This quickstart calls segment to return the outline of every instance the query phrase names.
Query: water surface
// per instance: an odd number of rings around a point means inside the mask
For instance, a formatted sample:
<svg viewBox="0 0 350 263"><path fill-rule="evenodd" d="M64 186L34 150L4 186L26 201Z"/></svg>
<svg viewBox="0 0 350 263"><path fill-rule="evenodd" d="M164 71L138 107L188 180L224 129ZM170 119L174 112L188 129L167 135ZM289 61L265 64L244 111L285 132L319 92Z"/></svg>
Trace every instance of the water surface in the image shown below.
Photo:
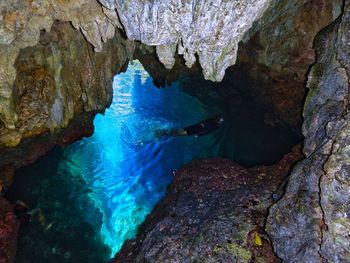
<svg viewBox="0 0 350 263"><path fill-rule="evenodd" d="M32 208L41 208L45 215L47 222L53 222L52 228L46 230L37 222L31 222L23 228L19 242L17 262L78 262L79 258L92 262L103 262L119 250L125 240L134 237L138 227L153 207L165 193L166 186L172 181L171 171L194 159L217 155L219 151L219 136L217 132L199 138L191 137L159 137L160 131L192 124L212 116L218 110L212 107L209 108L197 99L183 92L179 82L165 89L159 89L154 86L152 80L139 63L135 61L127 71L116 76L113 83L114 96L112 105L104 114L96 116L94 123L95 129L93 136L79 141L64 149L56 149L32 165L21 169L17 172L15 181L8 195L10 200L21 199Z"/></svg>
<svg viewBox="0 0 350 263"><path fill-rule="evenodd" d="M113 84L113 103L104 115L97 115L94 122L95 130L93 136L81 140L63 149L57 148L32 165L18 170L13 185L8 194L10 201L22 200L32 208L41 208L45 217L46 226L35 219L21 229L17 262L92 262L105 262L119 250L125 240L135 237L138 227L165 193L166 187L172 180L171 171L194 159L215 156L222 156L247 165L273 163L289 150L297 138L290 132L266 125L263 120L263 111L253 97L248 96L246 101L237 102L222 98L210 87L214 84L193 78L183 79L164 89L159 89L154 86L151 78L144 70L139 62L135 61L133 65L129 65L127 72L116 75ZM218 113L223 114L226 123L218 130L202 137L159 137L162 131L177 127L182 127L196 123L212 116ZM193 97L182 90L203 90ZM46 230L48 224L53 225Z"/></svg>

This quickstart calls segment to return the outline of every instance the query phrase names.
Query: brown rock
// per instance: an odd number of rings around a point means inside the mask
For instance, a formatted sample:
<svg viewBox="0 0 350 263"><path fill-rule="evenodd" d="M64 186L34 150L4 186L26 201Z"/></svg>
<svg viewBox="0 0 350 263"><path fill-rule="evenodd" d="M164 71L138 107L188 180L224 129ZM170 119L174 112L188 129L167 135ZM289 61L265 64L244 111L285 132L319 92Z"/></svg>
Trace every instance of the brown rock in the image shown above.
<svg viewBox="0 0 350 263"><path fill-rule="evenodd" d="M13 211L13 206L4 198L0 197L0 262L9 263L14 262L16 252L17 238L19 227L19 222L16 217Z"/></svg>
<svg viewBox="0 0 350 263"><path fill-rule="evenodd" d="M170 185L166 195L147 218L145 222L140 226L137 238L126 242L115 258L113 262L249 262L253 259L259 259L263 262L279 262L272 250L268 236L264 233L264 223L268 208L272 203L271 195L283 181L295 161L301 158L300 147L296 147L293 152L287 155L277 164L273 166L262 166L251 168L244 168L230 161L218 158L203 160L196 160L177 171L174 181ZM256 245L256 236L258 232L261 244ZM264 177L258 177L263 173Z"/></svg>

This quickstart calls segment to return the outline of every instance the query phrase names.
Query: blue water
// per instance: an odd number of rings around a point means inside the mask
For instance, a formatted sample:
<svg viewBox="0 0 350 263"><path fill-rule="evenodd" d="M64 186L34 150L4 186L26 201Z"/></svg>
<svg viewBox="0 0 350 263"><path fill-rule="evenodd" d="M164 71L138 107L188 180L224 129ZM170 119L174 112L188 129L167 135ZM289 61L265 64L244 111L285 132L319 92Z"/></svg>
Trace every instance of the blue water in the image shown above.
<svg viewBox="0 0 350 263"><path fill-rule="evenodd" d="M150 77L139 62L135 61L133 65L129 65L127 72L116 76L113 83L114 98L111 106L104 115L99 115L94 119L95 131L93 136L74 144L64 151L65 160L60 164L66 166L67 171L74 176L80 173L92 191L88 194L103 214L103 221L100 232L105 243L112 248L112 254L116 253L126 239L134 237L137 231L137 227L165 193L166 186L172 181L171 171L196 158L216 155L219 150L215 141L215 133L202 138L186 137L169 138L158 136L162 131L195 123L212 115L214 109L208 109L199 101L183 92L178 85L162 89L155 88Z"/></svg>
<svg viewBox="0 0 350 263"><path fill-rule="evenodd" d="M12 201L22 200L32 208L39 208L44 212L45 222L35 219L22 227L18 245L17 262L80 262L105 262L119 250L125 240L134 237L138 227L165 193L166 187L172 180L171 171L195 159L214 156L222 156L246 165L267 164L277 161L298 141L297 137L289 131L269 126L264 123L264 109L259 103L259 98L245 90L242 84L242 91L235 89L236 79L224 81L220 84L215 84L205 81L200 77L184 78L166 88L159 89L154 86L152 80L139 62L135 62L129 66L127 71L116 76L113 82L113 103L104 115L97 115L94 121L95 129L93 136L81 140L65 148L56 148L32 165L20 169L16 172L15 181L6 196ZM162 131L193 124L217 114L222 114L225 118L224 124L219 130L201 137L188 136L182 137L159 137ZM231 93L237 94L238 99L225 95Z"/></svg>
<svg viewBox="0 0 350 263"><path fill-rule="evenodd" d="M126 239L134 238L138 227L165 193L166 187L172 180L171 171L194 159L219 155L220 149L220 135L218 131L202 137L159 137L162 131L177 127L183 127L213 116L219 110L212 105L208 106L197 99L183 92L180 81L167 88L159 89L154 86L150 77L138 61L129 65L127 72L117 75L113 82L113 103L104 115L97 115L94 122L95 130L93 136L81 140L64 149L56 149L32 165L21 169L17 172L15 181L8 194L9 199L13 201L19 199L25 202L32 208L42 208L47 222L53 222L51 229L45 230L41 223L34 221L23 227L20 238L17 262L78 262L81 258L88 262L103 262L115 254Z"/></svg>

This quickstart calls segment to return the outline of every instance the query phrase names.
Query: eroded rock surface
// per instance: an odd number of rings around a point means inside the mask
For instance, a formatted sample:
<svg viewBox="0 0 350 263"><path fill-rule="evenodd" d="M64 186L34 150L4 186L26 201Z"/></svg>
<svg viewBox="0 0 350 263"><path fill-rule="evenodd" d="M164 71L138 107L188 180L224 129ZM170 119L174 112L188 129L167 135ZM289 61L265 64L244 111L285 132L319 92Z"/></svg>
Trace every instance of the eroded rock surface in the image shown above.
<svg viewBox="0 0 350 263"><path fill-rule="evenodd" d="M212 80L221 80L225 74L225 69L235 63L238 46L244 35L250 28L255 20L260 18L269 5L272 0L218 1L180 1L176 0L166 1L128 1L100 0L101 3L111 10L117 9L121 22L125 29L129 39L136 39L148 45L153 45L157 46L157 53L160 60L167 68L171 68L175 64L174 55L177 52L183 55L187 65L191 67L196 60L195 54L198 54L199 61L202 67L205 78Z"/></svg>
<svg viewBox="0 0 350 263"><path fill-rule="evenodd" d="M249 41L240 44L236 65L228 70L227 73L244 82L244 86L252 93L262 97L266 106L273 109L270 115L265 117L273 123L283 123L299 131L302 121L302 106L304 102L306 77L309 67L315 62L315 52L313 48L313 41L317 33L336 19L340 14L342 1L326 0L306 0L301 1L277 1L266 11L264 15L253 27L249 32Z"/></svg>
<svg viewBox="0 0 350 263"><path fill-rule="evenodd" d="M264 219L267 213L267 209L272 203L271 195L275 191L288 173L291 166L296 160L301 158L300 148L296 147L293 152L287 155L276 165L251 168L244 168L230 161L218 158L194 161L177 171L174 180L169 186L166 197L155 208L151 214L141 226L137 238L126 243L116 257L114 262L251 262L254 258L255 262L279 262L272 251L268 238L264 231Z"/></svg>
<svg viewBox="0 0 350 263"><path fill-rule="evenodd" d="M350 159L350 124L349 103L350 49L349 45L350 37L350 1L345 1L344 11L342 16L329 27L320 33L315 42L317 53L317 62L312 68L309 75L307 84L309 91L304 108L304 117L303 132L305 139L304 152L307 158L298 164L291 175L285 195L271 210L268 220L267 231L271 237L278 256L286 262L320 262L324 260L331 262L350 262L350 238L349 234L350 224L350 171L349 167Z"/></svg>
<svg viewBox="0 0 350 263"><path fill-rule="evenodd" d="M18 116L14 110L15 104L14 82L15 82L17 73L15 67L15 62L21 49L28 47L33 47L39 43L41 30L50 31L52 25L55 20L71 22L74 27L82 32L87 40L94 46L96 51L102 51L102 43L106 41L114 36L115 28L119 26L118 20L115 11L105 10L96 0L62 1L50 1L42 0L26 1L20 0L10 1L0 0L0 56L2 59L0 61L0 118L4 126L9 129L16 129ZM0 144L4 141L0 139ZM76 30L75 34L79 33Z"/></svg>
<svg viewBox="0 0 350 263"><path fill-rule="evenodd" d="M299 131L302 121L302 107L305 97L306 90L305 85L308 68L315 62L315 52L313 48L314 38L318 32L335 20L341 13L341 1L325 0L310 0L308 1L278 1L269 8L258 22L247 33L245 41L240 43L238 51L236 64L226 70L223 82L232 81L231 89L224 95L236 99L233 94L238 90L244 90L248 93L254 94L264 105L268 112L266 119L272 125L284 125ZM201 66L196 62L191 69L187 69L182 59L178 55L174 56L175 66L170 70L165 69L157 59L150 54L141 56L136 53L136 56L150 73L158 85L164 85L171 82L179 76L196 73L200 83L201 79ZM314 19L317 15L319 19ZM220 83L216 86L220 87Z"/></svg>
<svg viewBox="0 0 350 263"><path fill-rule="evenodd" d="M4 123L0 123L0 150L1 154L0 163L0 178L5 177L3 167L13 166L18 167L33 162L40 156L44 154L56 144L68 143L85 136L91 135L93 128L93 117L98 112L102 112L111 103L112 95L112 80L115 73L121 70L127 61L128 54L125 41L120 37L107 42L103 51L95 53L82 35L77 33L69 23L63 22L55 22L52 26L50 33L42 31L39 42L36 46L22 49L14 65L17 73L13 85L11 98L13 102L11 112L16 115L15 128L8 128Z"/></svg>
<svg viewBox="0 0 350 263"><path fill-rule="evenodd" d="M1 197L0 198L0 263L10 263L14 262L15 256L16 254L17 236L19 229L19 222L16 217L15 213L13 211L13 207L8 201Z"/></svg>

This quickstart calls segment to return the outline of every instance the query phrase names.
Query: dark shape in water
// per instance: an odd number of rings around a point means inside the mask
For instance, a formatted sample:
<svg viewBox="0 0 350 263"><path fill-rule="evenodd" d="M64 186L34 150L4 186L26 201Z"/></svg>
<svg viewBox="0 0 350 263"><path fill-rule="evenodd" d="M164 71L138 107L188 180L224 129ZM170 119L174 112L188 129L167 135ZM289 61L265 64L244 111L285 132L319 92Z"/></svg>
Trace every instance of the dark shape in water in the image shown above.
<svg viewBox="0 0 350 263"><path fill-rule="evenodd" d="M216 115L213 117L205 120L193 125L183 128L173 128L169 133L170 136L190 136L192 135L197 136L201 136L206 135L218 129L224 121L224 118L220 115Z"/></svg>
<svg viewBox="0 0 350 263"><path fill-rule="evenodd" d="M114 93L113 103L104 116L98 115L95 119L95 132L90 138L86 138L64 149L56 149L31 166L17 170L15 181L8 194L8 198L13 201L21 199L31 207L40 208L45 215L45 222L55 222L47 231L37 222L32 222L21 230L17 262L80 262L103 262L119 250L125 240L134 237L138 226L164 194L167 186L173 178L171 171L194 159L216 156L228 157L234 160L251 165L278 160L285 153L289 151L294 142L294 137L277 128L266 127L260 117L261 108L249 110L250 116L242 114L232 114L219 99L208 102L189 95L182 90L186 82L180 81L165 89L155 89L150 78L137 62L125 72L116 77L113 85ZM193 136L159 137L159 131L170 131L175 127L183 127L187 134L207 135L197 137ZM225 112L225 122L219 124L220 118L216 116L196 125L189 125L208 118L218 112Z"/></svg>

